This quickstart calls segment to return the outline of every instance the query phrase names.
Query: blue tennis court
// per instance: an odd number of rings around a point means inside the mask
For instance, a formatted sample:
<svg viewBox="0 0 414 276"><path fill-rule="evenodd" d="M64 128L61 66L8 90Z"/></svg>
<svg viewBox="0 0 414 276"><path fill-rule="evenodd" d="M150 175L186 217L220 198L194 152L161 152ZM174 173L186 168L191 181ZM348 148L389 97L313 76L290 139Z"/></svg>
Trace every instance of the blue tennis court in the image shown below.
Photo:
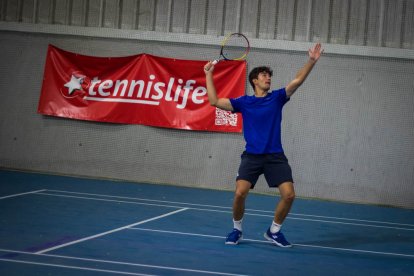
<svg viewBox="0 0 414 276"><path fill-rule="evenodd" d="M232 229L231 210L233 192L149 184L78 178L1 170L0 175L0 220L0 275L213 275L410 275L414 275L414 210L303 199L297 199L291 212L284 224L284 233L295 246L289 250L274 246L263 238L263 234L271 222L276 201L274 196L254 194L249 195L244 223L244 240L237 246L224 245L225 235Z"/></svg>

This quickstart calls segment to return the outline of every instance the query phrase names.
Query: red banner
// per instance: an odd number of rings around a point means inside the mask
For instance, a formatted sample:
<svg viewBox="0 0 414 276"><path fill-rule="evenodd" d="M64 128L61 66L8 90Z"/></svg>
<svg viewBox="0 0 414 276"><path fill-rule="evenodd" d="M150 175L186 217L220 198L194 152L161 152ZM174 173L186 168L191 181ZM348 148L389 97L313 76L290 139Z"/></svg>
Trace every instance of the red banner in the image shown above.
<svg viewBox="0 0 414 276"><path fill-rule="evenodd" d="M217 109L209 104L207 96L203 66L207 61L182 60L158 57L146 54L123 57L92 57L64 51L53 46L49 45L41 94L38 108L38 112L42 114L84 120L118 123L137 124L182 129L233 132L241 132L242 120L240 114L235 114ZM241 61L225 61L216 65L214 76L218 97L233 98L244 95L245 87L246 63Z"/></svg>

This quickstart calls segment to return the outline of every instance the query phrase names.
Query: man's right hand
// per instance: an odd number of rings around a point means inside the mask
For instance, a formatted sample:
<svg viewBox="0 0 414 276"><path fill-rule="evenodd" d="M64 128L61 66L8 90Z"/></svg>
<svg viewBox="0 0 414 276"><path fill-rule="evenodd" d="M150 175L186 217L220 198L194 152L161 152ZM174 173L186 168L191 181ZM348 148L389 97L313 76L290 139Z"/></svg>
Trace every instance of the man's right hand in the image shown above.
<svg viewBox="0 0 414 276"><path fill-rule="evenodd" d="M204 71L206 75L213 72L214 70L214 65L211 61L209 62L208 63L204 65Z"/></svg>

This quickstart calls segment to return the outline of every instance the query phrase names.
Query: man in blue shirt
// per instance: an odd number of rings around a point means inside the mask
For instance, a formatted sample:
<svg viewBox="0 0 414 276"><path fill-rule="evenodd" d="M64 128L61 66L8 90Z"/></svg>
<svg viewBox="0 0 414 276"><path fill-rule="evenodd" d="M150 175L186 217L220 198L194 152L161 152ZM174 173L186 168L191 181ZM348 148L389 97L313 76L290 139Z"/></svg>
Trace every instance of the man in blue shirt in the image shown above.
<svg viewBox="0 0 414 276"><path fill-rule="evenodd" d="M269 228L264 235L266 239L281 247L292 247L280 230L283 222L288 214L295 198L295 194L291 169L282 147L281 134L282 109L285 104L306 79L323 52L321 45L318 43L308 51L309 57L308 61L298 72L293 80L284 88L277 90L270 91L272 71L269 67L256 67L249 73L249 81L254 90L254 96L245 95L235 99L219 98L214 85L213 76L214 66L212 62L207 63L204 67L208 97L210 104L224 110L241 113L243 118L243 131L246 142L246 148L241 157L241 162L236 180L236 188L233 203L233 231L227 235L225 244L238 244L242 237L242 223L245 207L245 200L250 189L253 189L260 175L264 174L269 187L278 187L281 197L276 207L273 221Z"/></svg>

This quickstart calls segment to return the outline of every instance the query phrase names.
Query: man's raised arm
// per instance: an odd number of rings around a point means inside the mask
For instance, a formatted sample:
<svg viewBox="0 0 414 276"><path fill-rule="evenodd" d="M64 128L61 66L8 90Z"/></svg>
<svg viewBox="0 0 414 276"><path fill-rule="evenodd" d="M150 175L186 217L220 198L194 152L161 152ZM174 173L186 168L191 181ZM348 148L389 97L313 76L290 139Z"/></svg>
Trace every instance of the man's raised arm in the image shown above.
<svg viewBox="0 0 414 276"><path fill-rule="evenodd" d="M299 70L295 77L286 87L286 93L287 97L291 97L296 90L300 87L307 77L320 57L323 52L323 50L320 43L317 43L313 48L309 49L308 54L309 52L309 59L305 65Z"/></svg>
<svg viewBox="0 0 414 276"><path fill-rule="evenodd" d="M204 71L206 75L206 85L208 98L211 106L214 106L224 110L231 111L233 111L233 108L229 99L227 98L218 98L217 95L216 89L214 83L213 76L214 66L212 62L208 62L204 67Z"/></svg>

